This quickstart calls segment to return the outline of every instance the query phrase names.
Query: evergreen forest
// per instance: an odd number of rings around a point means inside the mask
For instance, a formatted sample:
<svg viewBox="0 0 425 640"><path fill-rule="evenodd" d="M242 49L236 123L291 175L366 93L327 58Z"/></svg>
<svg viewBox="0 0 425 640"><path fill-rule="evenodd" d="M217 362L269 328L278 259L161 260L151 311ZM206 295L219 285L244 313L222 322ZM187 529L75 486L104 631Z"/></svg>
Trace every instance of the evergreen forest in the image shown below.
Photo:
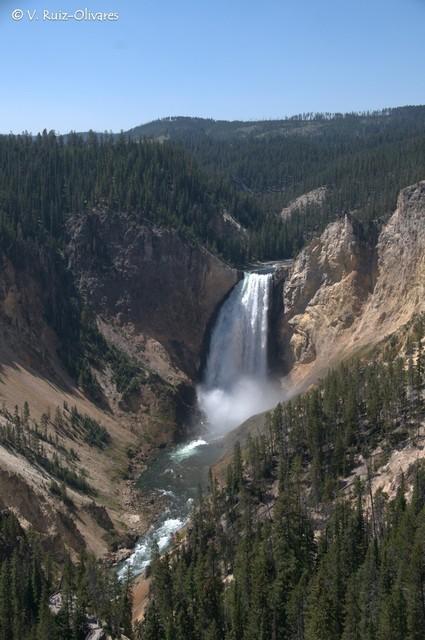
<svg viewBox="0 0 425 640"><path fill-rule="evenodd" d="M394 344L389 343L383 357L372 363L360 358L329 373L318 387L268 414L266 433L250 437L243 449L237 442L224 484L211 477L209 493L201 496L187 535L170 554L161 557L157 554L152 565L151 602L138 636L144 640L420 640L425 634L425 467L414 460L394 495L372 490L372 477L375 467L384 464L394 450L410 441L423 446L423 434L419 427L424 414L424 355L422 349L424 326L421 320L407 343L406 359L395 357Z"/></svg>

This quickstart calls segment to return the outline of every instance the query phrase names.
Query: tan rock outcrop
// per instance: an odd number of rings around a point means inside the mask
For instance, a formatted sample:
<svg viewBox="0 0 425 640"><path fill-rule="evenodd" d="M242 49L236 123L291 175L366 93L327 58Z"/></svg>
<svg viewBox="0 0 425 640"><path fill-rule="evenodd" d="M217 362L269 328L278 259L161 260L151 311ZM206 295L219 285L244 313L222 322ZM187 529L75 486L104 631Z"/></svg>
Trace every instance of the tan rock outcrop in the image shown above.
<svg viewBox="0 0 425 640"><path fill-rule="evenodd" d="M366 341L375 336L379 339L393 332L410 320L414 314L424 311L425 307L425 181L401 191L396 210L380 234L377 246L377 280L355 335L356 340Z"/></svg>
<svg viewBox="0 0 425 640"><path fill-rule="evenodd" d="M302 251L294 262L282 287L283 313L280 325L280 354L286 370L294 381L309 381L334 364L365 346L374 344L396 331L416 314L425 310L425 181L401 191L396 210L382 230L376 243L364 236L349 217L330 224L319 238L315 239Z"/></svg>
<svg viewBox="0 0 425 640"><path fill-rule="evenodd" d="M326 186L323 186L306 193L293 200L288 206L283 208L280 215L285 221L291 218L293 214L306 211L307 207L315 206L319 207L325 203L328 194L328 190Z"/></svg>

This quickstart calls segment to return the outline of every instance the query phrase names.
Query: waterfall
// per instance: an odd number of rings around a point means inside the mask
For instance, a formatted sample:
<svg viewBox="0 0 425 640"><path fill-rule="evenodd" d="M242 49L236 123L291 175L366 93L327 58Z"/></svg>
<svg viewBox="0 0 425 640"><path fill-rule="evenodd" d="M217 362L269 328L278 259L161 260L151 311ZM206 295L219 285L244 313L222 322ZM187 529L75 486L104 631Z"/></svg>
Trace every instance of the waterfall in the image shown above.
<svg viewBox="0 0 425 640"><path fill-rule="evenodd" d="M261 379L265 378L267 374L267 354L268 320L271 274L262 275L255 273L246 273L243 280L239 282L223 305L212 333L209 353L204 378L204 384L207 389L219 388L226 389L233 386L241 376L249 376Z"/></svg>
<svg viewBox="0 0 425 640"><path fill-rule="evenodd" d="M271 292L271 274L247 273L242 281L238 283L222 306L212 333L209 351L202 384L198 388L198 403L208 421L208 432L189 442L184 443L172 451L164 450L143 474L142 479L144 488L154 487L159 495L168 499L168 506L162 512L154 526L140 539L133 554L121 566L119 572L120 579L125 577L129 565L137 575L151 562L153 542L163 551L167 548L174 534L187 522L194 499L198 493L198 486L206 485L208 469L223 453L219 437L253 415L269 408L280 400L282 391L273 387L269 379L267 363L269 311Z"/></svg>
<svg viewBox="0 0 425 640"><path fill-rule="evenodd" d="M271 399L268 381L268 330L270 297L272 274L246 273L243 279L233 290L221 309L212 333L209 352L202 384L198 390L198 400L211 428L222 433L237 425L250 416L269 407L274 403L275 393Z"/></svg>

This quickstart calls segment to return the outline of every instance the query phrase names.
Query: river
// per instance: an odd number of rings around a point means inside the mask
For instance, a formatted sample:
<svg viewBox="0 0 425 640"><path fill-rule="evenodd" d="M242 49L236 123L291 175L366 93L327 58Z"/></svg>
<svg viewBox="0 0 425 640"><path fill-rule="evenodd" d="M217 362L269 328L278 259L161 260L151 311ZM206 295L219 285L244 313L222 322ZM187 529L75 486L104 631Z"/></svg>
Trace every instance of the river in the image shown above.
<svg viewBox="0 0 425 640"><path fill-rule="evenodd" d="M212 332L207 361L202 381L197 390L199 408L206 420L199 430L200 436L171 450L163 450L139 479L138 486L145 494L165 498L167 506L149 530L138 542L132 555L119 568L119 575L124 576L130 566L134 575L140 574L150 562L154 541L162 552L168 547L175 534L186 524L200 487L206 487L210 467L226 452L224 448L224 436L254 414L267 410L279 401L279 390L269 381L268 364L268 330L272 275L268 269L262 269L260 273L250 272L237 284L222 306Z"/></svg>
<svg viewBox="0 0 425 640"><path fill-rule="evenodd" d="M125 575L129 566L134 576L140 574L150 562L153 541L157 543L160 551L164 551L168 546L174 535L178 531L187 523L194 502L198 495L199 487L206 488L208 481L209 468L224 454L222 438L210 440L199 437L168 451L164 449L142 475L138 482L138 487L146 494L163 498L165 496L167 506L149 530L138 542L132 555L118 568L121 576Z"/></svg>

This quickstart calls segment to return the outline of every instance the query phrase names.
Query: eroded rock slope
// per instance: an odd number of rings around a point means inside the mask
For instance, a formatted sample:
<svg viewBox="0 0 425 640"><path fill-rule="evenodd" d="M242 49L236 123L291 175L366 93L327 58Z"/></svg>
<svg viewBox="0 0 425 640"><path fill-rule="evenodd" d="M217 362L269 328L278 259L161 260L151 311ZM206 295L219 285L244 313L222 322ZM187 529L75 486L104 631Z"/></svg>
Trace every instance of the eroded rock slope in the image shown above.
<svg viewBox="0 0 425 640"><path fill-rule="evenodd" d="M401 191L396 210L377 238L365 237L349 216L329 225L320 238L315 239L298 255L279 291L283 307L279 329L280 357L285 370L294 382L306 382L313 379L335 363L395 332L415 315L425 310L425 181Z"/></svg>
<svg viewBox="0 0 425 640"><path fill-rule="evenodd" d="M122 214L97 210L86 216L79 216L72 219L69 225L70 238L69 253L70 264L83 296L102 318L110 320L115 326L138 336L142 335L157 342L164 348L171 363L188 377L194 378L198 370L203 342L208 324L218 305L238 280L238 273L198 244L191 244L174 231L136 224Z"/></svg>
<svg viewBox="0 0 425 640"><path fill-rule="evenodd" d="M125 216L101 211L70 220L66 275L48 267L49 255L27 260L12 256L1 256L0 285L0 419L0 508L13 508L25 526L33 525L59 553L66 547L78 551L85 545L100 556L124 535L137 536L148 525L154 510L163 506L147 504L134 490L134 480L154 449L173 441L184 428L185 412L189 411L204 339L215 310L240 276L213 255L173 231L133 225ZM88 364L81 379L88 376L95 393L89 393L83 380L77 379L68 366L83 356ZM80 311L85 306L103 341L94 335L82 336L88 330L77 324ZM25 401L30 409L30 418L25 417ZM73 482L62 481L68 471ZM82 354L88 342L92 353ZM85 483L88 489L80 490L79 485Z"/></svg>

